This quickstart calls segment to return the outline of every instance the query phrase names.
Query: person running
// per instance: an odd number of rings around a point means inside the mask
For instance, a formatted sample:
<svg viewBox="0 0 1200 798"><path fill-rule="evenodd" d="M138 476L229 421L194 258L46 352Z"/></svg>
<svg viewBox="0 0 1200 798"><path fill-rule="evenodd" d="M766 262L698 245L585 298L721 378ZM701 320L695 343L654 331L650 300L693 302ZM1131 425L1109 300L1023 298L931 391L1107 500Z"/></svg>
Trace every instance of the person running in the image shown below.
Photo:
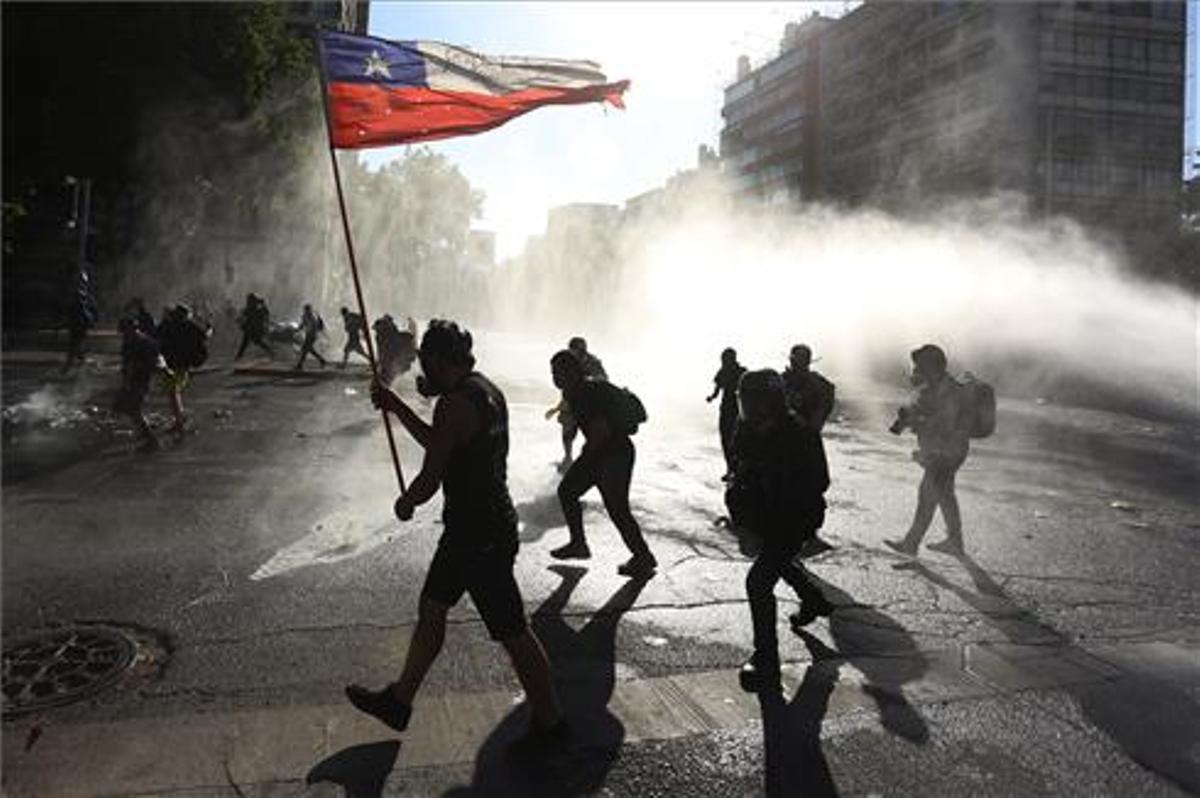
<svg viewBox="0 0 1200 798"><path fill-rule="evenodd" d="M908 428L916 432L918 447L912 457L923 468L924 474L918 488L917 505L911 525L904 537L898 540L884 540L885 544L897 552L910 556L916 553L937 509L941 509L947 532L946 539L927 545L931 550L957 555L964 553L961 514L955 490L955 478L969 451L969 425L965 422L966 400L964 387L948 373L946 353L936 345L926 344L910 353L913 366L912 382L917 390L915 400L901 409L889 431L898 435Z"/></svg>
<svg viewBox="0 0 1200 798"><path fill-rule="evenodd" d="M349 355L353 352L357 353L370 362L370 358L363 346L361 338L367 334L365 322L363 316L352 312L347 308L343 306L340 310L347 339L343 349L343 359L340 367L344 369L347 364Z"/></svg>
<svg viewBox="0 0 1200 798"><path fill-rule="evenodd" d="M253 342L267 353L270 357L274 357L274 350L266 338L269 328L269 310L264 300L253 293L248 293L246 303L238 317L238 324L244 334L234 360L241 359L249 343Z"/></svg>
<svg viewBox="0 0 1200 798"><path fill-rule="evenodd" d="M171 310L158 328L158 342L166 367L162 372L164 388L168 396L174 419L167 432L181 433L186 429L187 420L182 401L182 394L188 383L190 371L204 363L207 357L207 341L211 329L196 323L189 307L178 303Z"/></svg>
<svg viewBox="0 0 1200 798"><path fill-rule="evenodd" d="M805 539L814 535L823 523L826 505L824 495L830 483L827 462L819 432L797 419L787 406L783 381L773 369L746 372L739 382L738 392L741 414L734 440L736 472L726 496L732 516L739 518L747 531L761 542L761 548L746 576L746 589L752 617L754 653L741 670L740 683L749 692L778 689L780 673L774 589L780 578L792 587L801 601L800 611L789 617L793 628L801 628L816 618L829 615L834 609L796 557Z"/></svg>
<svg viewBox="0 0 1200 798"><path fill-rule="evenodd" d="M320 363L321 368L326 368L327 360L315 349L316 338L324 331L324 322L320 315L315 312L310 304L304 304L298 330L304 335L298 359L294 369L302 372L304 363L310 352Z"/></svg>
<svg viewBox="0 0 1200 798"><path fill-rule="evenodd" d="M719 430L723 454L726 462L726 472L722 479L729 482L734 472L733 440L738 418L737 390L738 382L747 369L737 361L736 349L726 347L721 354L721 366L714 378L714 387L712 393L705 400L710 403L720 395L721 401L719 412Z"/></svg>
<svg viewBox="0 0 1200 798"><path fill-rule="evenodd" d="M633 557L617 568L620 574L636 578L647 576L655 571L657 564L630 509L629 490L636 454L622 401L622 390L604 380L588 379L579 358L569 350L563 350L552 356L551 365L554 384L561 390L586 438L580 455L567 470L558 486L558 494L570 536L568 543L550 552L556 559L585 559L591 556L584 532L581 496L594 486L599 488L606 510Z"/></svg>
<svg viewBox="0 0 1200 798"><path fill-rule="evenodd" d="M811 348L804 344L797 344L790 349L789 363L782 374L789 406L800 420L818 431L822 429L834 407L835 385L818 372L811 370L812 354Z"/></svg>
<svg viewBox="0 0 1200 798"><path fill-rule="evenodd" d="M129 416L142 440L141 451L152 451L159 448L159 442L150 427L143 410L145 398L154 372L165 369L156 340L141 330L136 320L127 316L118 321L118 329L122 336L122 382L114 405L114 409Z"/></svg>
<svg viewBox="0 0 1200 798"><path fill-rule="evenodd" d="M373 327L375 333L376 349L380 377L385 385L390 385L396 377L408 371L411 366L416 353L416 322L409 317L405 331L400 329L391 315L386 314L374 322Z"/></svg>
<svg viewBox="0 0 1200 798"><path fill-rule="evenodd" d="M407 728L416 692L441 649L445 634L447 612L468 592L489 633L506 648L533 711L534 721L522 744L537 747L563 741L568 730L553 682L548 657L528 622L512 566L518 549L517 516L507 485L508 415L504 394L475 368L471 334L450 321L432 320L421 341L419 356L425 392L437 397L431 425L423 420L393 391L380 380L373 381L371 393L374 406L395 415L426 453L420 473L395 503L395 514L404 522L442 486L444 528L422 589L417 620L399 679L378 691L352 685L345 690L353 706L400 732Z"/></svg>
<svg viewBox="0 0 1200 798"><path fill-rule="evenodd" d="M560 473L564 473L573 461L573 443L579 431L579 425L564 394L556 406L547 411L545 418L549 419L556 416L561 426L561 437L564 455L559 467ZM588 351L586 340L576 335L569 340L567 350L578 359L583 369L585 377L595 380L608 380L607 374L600 359Z"/></svg>

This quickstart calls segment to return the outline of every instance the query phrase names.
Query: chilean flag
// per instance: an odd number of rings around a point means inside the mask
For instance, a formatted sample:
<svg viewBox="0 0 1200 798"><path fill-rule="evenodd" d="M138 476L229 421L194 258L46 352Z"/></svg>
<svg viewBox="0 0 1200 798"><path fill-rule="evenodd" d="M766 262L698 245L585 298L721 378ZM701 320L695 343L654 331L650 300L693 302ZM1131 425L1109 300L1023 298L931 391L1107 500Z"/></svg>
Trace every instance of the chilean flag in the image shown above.
<svg viewBox="0 0 1200 798"><path fill-rule="evenodd" d="M488 57L455 45L426 41L399 42L326 30L321 35L332 142L336 148L355 149L415 142L479 133L541 106L605 101L623 109L622 95L630 81L609 83L595 62L531 57Z"/></svg>

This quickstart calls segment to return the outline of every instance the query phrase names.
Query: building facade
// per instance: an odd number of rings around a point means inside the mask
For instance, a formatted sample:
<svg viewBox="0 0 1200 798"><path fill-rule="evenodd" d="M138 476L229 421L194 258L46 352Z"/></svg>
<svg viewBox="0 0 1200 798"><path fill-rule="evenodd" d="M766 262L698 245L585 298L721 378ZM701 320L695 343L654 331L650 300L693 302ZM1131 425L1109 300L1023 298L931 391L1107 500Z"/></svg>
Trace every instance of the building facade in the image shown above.
<svg viewBox="0 0 1200 798"><path fill-rule="evenodd" d="M285 3L287 23L293 29L303 33L317 27L328 28L364 35L367 33L369 18L369 0L307 0Z"/></svg>
<svg viewBox="0 0 1200 798"><path fill-rule="evenodd" d="M1185 6L1175 2L893 3L868 0L849 14L815 30L818 83L815 92L789 100L794 113L806 112L806 131L791 134L793 147L817 141L818 152L808 173L813 182L800 194L852 205L865 203L900 210L933 197L982 195L1011 190L1028 197L1032 209L1048 214L1065 214L1093 224L1139 226L1150 220L1170 220L1178 206L1183 137ZM722 154L734 157L755 147L784 147L740 121L740 106L769 98L767 85L752 88L744 77L726 89L726 128L722 135ZM744 157L728 169L745 185L767 185L775 173ZM786 51L751 75L781 70Z"/></svg>
<svg viewBox="0 0 1200 798"><path fill-rule="evenodd" d="M775 201L815 198L820 190L820 130L819 123L820 50L822 34L834 24L832 20L814 14L802 24L791 23L786 27L778 58L752 70L745 56L739 59L737 80L725 90L722 114L725 122L720 138L720 154L733 190L737 195Z"/></svg>

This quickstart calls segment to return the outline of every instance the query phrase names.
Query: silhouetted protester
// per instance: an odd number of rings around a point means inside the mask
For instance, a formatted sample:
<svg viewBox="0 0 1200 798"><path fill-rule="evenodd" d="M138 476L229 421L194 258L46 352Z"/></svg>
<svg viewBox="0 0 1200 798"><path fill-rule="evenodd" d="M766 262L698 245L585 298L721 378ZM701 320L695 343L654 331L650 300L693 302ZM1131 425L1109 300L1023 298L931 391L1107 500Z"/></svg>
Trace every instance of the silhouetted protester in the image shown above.
<svg viewBox="0 0 1200 798"><path fill-rule="evenodd" d="M416 322L408 317L405 331L400 329L391 315L386 314L372 324L375 333L376 351L378 361L379 376L385 385L390 385L395 378L409 370L416 355Z"/></svg>
<svg viewBox="0 0 1200 798"><path fill-rule="evenodd" d="M98 308L91 288L89 274L86 270L76 273L67 305L66 324L68 335L68 343L65 361L61 370L65 372L73 366L84 362L83 347L87 333L96 323L98 316Z"/></svg>
<svg viewBox="0 0 1200 798"><path fill-rule="evenodd" d="M143 410L145 398L153 375L164 367L157 343L154 338L140 330L138 324L133 318L123 317L117 325L122 337L122 382L113 409L129 416L142 440L141 449L145 451L158 449L158 442L145 417Z"/></svg>
<svg viewBox="0 0 1200 798"><path fill-rule="evenodd" d="M785 386L789 406L798 419L820 432L834 407L835 385L818 372L811 370L812 354L810 347L803 344L797 344L790 350L789 363L782 374Z"/></svg>
<svg viewBox="0 0 1200 798"><path fill-rule="evenodd" d="M141 297L133 297L125 308L125 314L134 320L140 330L148 335L156 337L157 333L157 325L152 314L147 309Z"/></svg>
<svg viewBox="0 0 1200 798"><path fill-rule="evenodd" d="M508 415L504 394L475 369L471 335L452 322L433 320L422 339L419 356L424 379L418 383L423 394L438 397L431 425L422 420L399 396L377 379L372 386L372 401L377 407L394 414L426 452L421 471L395 505L395 513L403 522L411 518L415 507L429 500L441 485L444 495L443 532L422 589L417 622L399 680L375 692L352 684L345 692L354 706L401 732L407 727L415 695L442 646L448 611L468 592L492 638L506 647L535 717L525 742L535 746L564 740L567 730L543 646L527 623L522 598L512 571L518 547L517 518L507 485Z"/></svg>
<svg viewBox="0 0 1200 798"><path fill-rule="evenodd" d="M732 478L734 471L733 440L738 418L737 390L738 382L746 370L737 360L736 349L726 347L721 354L721 366L714 378L714 387L712 393L705 400L710 403L720 395L721 399L719 414L719 430L722 448L727 468L723 479L727 481Z"/></svg>
<svg viewBox="0 0 1200 798"><path fill-rule="evenodd" d="M294 370L301 371L307 356L311 353L318 361L323 369L327 364L325 358L316 350L315 345L317 338L324 330L325 325L322 317L316 313L310 304L304 304L299 329L303 336L299 357Z"/></svg>
<svg viewBox="0 0 1200 798"><path fill-rule="evenodd" d="M776 628L776 602L773 589L781 578L794 589L801 601L801 609L791 619L793 626L801 627L834 609L795 558L805 539L814 535L824 522L825 506L824 494L829 485L827 462L819 432L798 420L787 406L783 381L778 372L768 369L746 372L737 388L741 414L734 441L737 472L726 494L732 517L741 519L744 528L761 541L761 549L747 575L746 584L753 625L754 653L742 669L740 681L746 691L779 689L780 666Z"/></svg>
<svg viewBox="0 0 1200 798"><path fill-rule="evenodd" d="M573 460L573 443L579 431L578 422L564 394L557 405L546 413L547 419L557 416L562 429L561 431L564 456L559 467L560 472L565 472ZM589 352L585 338L574 336L569 341L567 350L578 359L587 378L597 380L608 380L607 374L599 358Z"/></svg>
<svg viewBox="0 0 1200 798"><path fill-rule="evenodd" d="M239 347L234 360L241 359L249 343L254 343L273 357L275 352L266 338L269 328L269 310L265 301L253 293L248 293L246 303L238 317L238 324L244 334Z"/></svg>
<svg viewBox="0 0 1200 798"><path fill-rule="evenodd" d="M211 331L206 325L202 326L193 316L189 307L178 303L168 314L158 329L159 348L166 365L163 374L163 384L169 399L174 419L168 432L183 432L187 422L181 395L188 384L190 371L203 365L208 355L207 341Z"/></svg>
<svg viewBox="0 0 1200 798"><path fill-rule="evenodd" d="M558 494L570 535L569 543L550 552L553 557L561 559L583 559L591 556L585 537L580 497L594 486L599 488L606 510L633 557L617 568L621 575L644 578L656 569L657 562L646 543L629 506L629 490L636 453L630 436L646 418L641 402L630 392L606 381L588 378L578 357L566 349L553 355L551 365L554 384L562 391L586 439L580 455L567 470L558 487Z"/></svg>
<svg viewBox="0 0 1200 798"><path fill-rule="evenodd" d="M347 339L343 349L343 359L341 363L341 368L345 368L347 364L349 355L353 352L357 353L365 359L370 360L369 356L363 346L361 338L367 334L365 320L361 314L354 313L344 306L340 310Z"/></svg>
<svg viewBox="0 0 1200 798"><path fill-rule="evenodd" d="M936 345L926 344L910 353L913 364L912 384L916 387L915 400L901 408L889 431L899 436L906 428L916 432L918 448L912 458L923 467L924 474L919 486L917 505L910 528L901 540L884 540L890 548L907 555L915 554L939 506L946 525L947 537L943 540L928 545L932 550L958 555L963 552L961 515L955 491L955 476L968 455L970 430L965 388L948 373L946 353Z"/></svg>

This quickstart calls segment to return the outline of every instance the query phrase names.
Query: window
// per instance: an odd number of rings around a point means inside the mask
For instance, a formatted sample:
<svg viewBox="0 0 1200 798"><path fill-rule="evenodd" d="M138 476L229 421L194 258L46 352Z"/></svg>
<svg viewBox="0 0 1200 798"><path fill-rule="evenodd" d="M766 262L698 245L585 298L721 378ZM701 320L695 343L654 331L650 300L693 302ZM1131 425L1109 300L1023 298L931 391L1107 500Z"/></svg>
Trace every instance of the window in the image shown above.
<svg viewBox="0 0 1200 798"><path fill-rule="evenodd" d="M1075 50L1078 55L1089 56L1101 55L1103 51L1104 40L1100 37L1094 35L1084 34L1077 34L1075 38Z"/></svg>
<svg viewBox="0 0 1200 798"><path fill-rule="evenodd" d="M1184 14L1185 4L1169 0L1166 2L1155 2L1152 4L1151 15L1157 18L1172 21L1178 21L1182 19Z"/></svg>

